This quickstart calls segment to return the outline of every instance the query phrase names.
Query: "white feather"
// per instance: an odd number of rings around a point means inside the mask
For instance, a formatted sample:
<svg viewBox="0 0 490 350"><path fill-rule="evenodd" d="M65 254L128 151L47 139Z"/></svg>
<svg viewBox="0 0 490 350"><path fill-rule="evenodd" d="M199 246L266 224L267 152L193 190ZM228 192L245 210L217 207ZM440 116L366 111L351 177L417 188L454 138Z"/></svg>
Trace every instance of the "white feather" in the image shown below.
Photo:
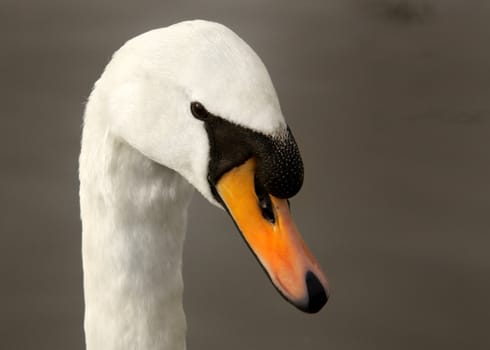
<svg viewBox="0 0 490 350"><path fill-rule="evenodd" d="M211 203L216 204L207 181L209 143L203 123L192 116L189 104L198 100L211 112L231 121L266 134L280 134L286 127L274 88L264 65L251 48L234 33L222 25L204 21L189 21L146 33L127 42L115 55L96 84L86 107L80 159L80 193L83 236L83 256L85 303L85 327L87 350L155 349L180 350L185 349L185 318L182 305L183 287L181 269L187 210L193 188L197 188Z"/></svg>

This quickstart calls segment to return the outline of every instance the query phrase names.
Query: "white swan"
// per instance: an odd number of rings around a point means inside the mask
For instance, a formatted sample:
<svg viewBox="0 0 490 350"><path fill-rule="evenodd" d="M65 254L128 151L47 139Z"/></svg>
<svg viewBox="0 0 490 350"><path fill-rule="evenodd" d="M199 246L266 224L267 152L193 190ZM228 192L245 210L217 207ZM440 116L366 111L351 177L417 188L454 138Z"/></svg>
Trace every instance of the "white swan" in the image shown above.
<svg viewBox="0 0 490 350"><path fill-rule="evenodd" d="M207 21L189 21L145 33L129 41L117 51L93 89L85 111L79 174L83 246L86 345L88 350L155 349L180 350L185 348L185 318L182 305L183 286L181 273L182 253L188 206L194 187L212 203L227 210L276 288L291 303L306 312L316 312L325 304L328 294L327 281L317 263L303 243L290 218L287 200L299 190L302 182L303 168L295 142L283 118L273 85L263 63L246 43L224 26Z"/></svg>

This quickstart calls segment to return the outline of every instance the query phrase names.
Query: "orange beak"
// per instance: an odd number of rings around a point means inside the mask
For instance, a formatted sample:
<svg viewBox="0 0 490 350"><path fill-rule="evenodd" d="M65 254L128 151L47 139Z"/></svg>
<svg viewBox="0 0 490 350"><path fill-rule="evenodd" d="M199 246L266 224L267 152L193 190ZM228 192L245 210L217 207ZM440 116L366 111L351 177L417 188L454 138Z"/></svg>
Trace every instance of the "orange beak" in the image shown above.
<svg viewBox="0 0 490 350"><path fill-rule="evenodd" d="M288 203L286 199L280 199L270 195L257 193L255 181L255 160L251 158L241 165L230 170L221 177L217 184L216 189L224 204L240 231L243 237L277 289L288 301L303 311L311 313L317 312L326 304L328 297L328 282L318 263L309 250L302 239L291 217Z"/></svg>

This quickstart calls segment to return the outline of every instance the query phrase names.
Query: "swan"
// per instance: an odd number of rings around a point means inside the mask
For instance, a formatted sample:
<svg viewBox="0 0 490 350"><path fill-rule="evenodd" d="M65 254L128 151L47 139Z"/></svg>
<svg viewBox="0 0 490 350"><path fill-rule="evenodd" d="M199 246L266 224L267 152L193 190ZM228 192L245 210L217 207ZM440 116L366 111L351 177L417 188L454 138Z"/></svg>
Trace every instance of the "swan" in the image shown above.
<svg viewBox="0 0 490 350"><path fill-rule="evenodd" d="M314 313L320 310L328 299L328 282L318 263L305 245L291 218L288 199L299 191L303 180L303 166L296 142L282 115L278 99L267 70L258 56L239 36L222 24L194 19L147 32L128 41L116 52L95 84L85 107L79 168L83 271L85 309L84 330L87 350L155 349L184 350L186 323L182 304L183 284L181 269L188 206L195 188L213 205L227 211L247 244L275 287L284 298L302 311Z"/></svg>

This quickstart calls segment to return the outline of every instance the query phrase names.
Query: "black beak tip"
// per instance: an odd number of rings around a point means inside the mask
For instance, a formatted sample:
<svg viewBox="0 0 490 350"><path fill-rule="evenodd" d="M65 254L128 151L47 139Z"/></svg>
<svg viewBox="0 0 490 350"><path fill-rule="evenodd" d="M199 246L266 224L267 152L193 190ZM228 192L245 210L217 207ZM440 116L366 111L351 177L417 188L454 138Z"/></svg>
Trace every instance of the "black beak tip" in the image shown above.
<svg viewBox="0 0 490 350"><path fill-rule="evenodd" d="M328 300L328 294L324 287L314 273L310 271L308 271L305 279L308 292L308 303L299 308L303 311L307 313L316 313L321 310Z"/></svg>

